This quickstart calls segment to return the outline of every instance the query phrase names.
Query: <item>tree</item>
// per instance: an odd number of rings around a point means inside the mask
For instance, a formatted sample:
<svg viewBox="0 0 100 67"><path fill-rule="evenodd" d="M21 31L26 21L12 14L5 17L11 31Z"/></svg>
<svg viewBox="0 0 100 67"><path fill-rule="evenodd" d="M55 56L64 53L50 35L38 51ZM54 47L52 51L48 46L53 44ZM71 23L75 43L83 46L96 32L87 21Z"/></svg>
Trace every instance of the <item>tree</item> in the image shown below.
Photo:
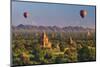
<svg viewBox="0 0 100 67"><path fill-rule="evenodd" d="M96 60L96 54L95 56L96 52L94 47L83 46L78 52L78 60L81 61L91 61Z"/></svg>
<svg viewBox="0 0 100 67"><path fill-rule="evenodd" d="M77 50L75 49L69 48L69 49L64 52L66 53L64 53L67 59L67 62L76 62L77 60Z"/></svg>

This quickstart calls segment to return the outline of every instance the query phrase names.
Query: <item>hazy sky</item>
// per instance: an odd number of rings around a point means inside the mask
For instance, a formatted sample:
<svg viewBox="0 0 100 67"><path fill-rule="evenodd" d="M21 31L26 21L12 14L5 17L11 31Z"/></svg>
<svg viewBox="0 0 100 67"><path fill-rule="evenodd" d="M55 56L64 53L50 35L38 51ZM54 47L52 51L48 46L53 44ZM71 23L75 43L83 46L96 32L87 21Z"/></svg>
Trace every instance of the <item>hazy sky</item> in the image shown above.
<svg viewBox="0 0 100 67"><path fill-rule="evenodd" d="M69 26L77 26L90 27L94 28L95 26L95 7L93 6L83 6L73 5L57 4L40 3L26 2L12 2L12 25L17 25L21 24L28 25L35 25L40 26L38 25L47 26L54 26L54 25L62 27ZM81 9L86 10L87 10L88 13L86 17L85 15L85 17L83 20L80 16L80 10L83 10ZM23 13L26 12L28 13L28 17L26 18L24 18Z"/></svg>

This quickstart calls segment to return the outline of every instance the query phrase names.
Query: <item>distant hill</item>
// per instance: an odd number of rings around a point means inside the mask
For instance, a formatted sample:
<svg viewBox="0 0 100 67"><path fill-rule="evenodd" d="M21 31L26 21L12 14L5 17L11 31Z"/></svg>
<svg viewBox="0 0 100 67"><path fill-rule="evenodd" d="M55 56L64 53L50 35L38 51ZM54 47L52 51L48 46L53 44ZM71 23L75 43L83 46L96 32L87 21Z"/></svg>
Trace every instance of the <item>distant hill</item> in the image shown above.
<svg viewBox="0 0 100 67"><path fill-rule="evenodd" d="M90 31L95 32L95 29L87 28L77 26L73 26L61 27L63 28L56 26L40 26L26 25L21 24L17 26L12 26L12 29L15 30L30 30L36 32L44 32L42 31L51 32L85 32Z"/></svg>

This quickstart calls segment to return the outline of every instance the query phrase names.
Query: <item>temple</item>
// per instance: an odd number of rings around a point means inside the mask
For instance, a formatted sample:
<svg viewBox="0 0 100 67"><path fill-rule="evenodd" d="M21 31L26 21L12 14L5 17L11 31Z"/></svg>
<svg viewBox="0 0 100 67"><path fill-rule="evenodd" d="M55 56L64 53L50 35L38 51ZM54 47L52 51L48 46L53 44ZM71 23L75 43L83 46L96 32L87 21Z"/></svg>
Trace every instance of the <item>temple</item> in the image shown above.
<svg viewBox="0 0 100 67"><path fill-rule="evenodd" d="M43 48L47 48L51 49L51 42L50 42L48 37L46 33L47 32L43 32L41 38L41 47Z"/></svg>

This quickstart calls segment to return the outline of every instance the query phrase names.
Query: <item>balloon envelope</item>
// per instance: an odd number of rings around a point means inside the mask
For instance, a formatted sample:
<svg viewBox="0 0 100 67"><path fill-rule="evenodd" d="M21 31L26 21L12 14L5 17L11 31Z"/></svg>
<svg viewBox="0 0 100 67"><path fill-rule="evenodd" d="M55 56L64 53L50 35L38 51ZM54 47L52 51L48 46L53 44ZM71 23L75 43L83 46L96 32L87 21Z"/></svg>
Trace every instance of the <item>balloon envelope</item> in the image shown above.
<svg viewBox="0 0 100 67"><path fill-rule="evenodd" d="M23 16L25 17L23 18L27 18L28 14L27 12L24 12Z"/></svg>
<svg viewBox="0 0 100 67"><path fill-rule="evenodd" d="M87 15L87 11L85 10L81 10L80 13L81 18L83 18Z"/></svg>

